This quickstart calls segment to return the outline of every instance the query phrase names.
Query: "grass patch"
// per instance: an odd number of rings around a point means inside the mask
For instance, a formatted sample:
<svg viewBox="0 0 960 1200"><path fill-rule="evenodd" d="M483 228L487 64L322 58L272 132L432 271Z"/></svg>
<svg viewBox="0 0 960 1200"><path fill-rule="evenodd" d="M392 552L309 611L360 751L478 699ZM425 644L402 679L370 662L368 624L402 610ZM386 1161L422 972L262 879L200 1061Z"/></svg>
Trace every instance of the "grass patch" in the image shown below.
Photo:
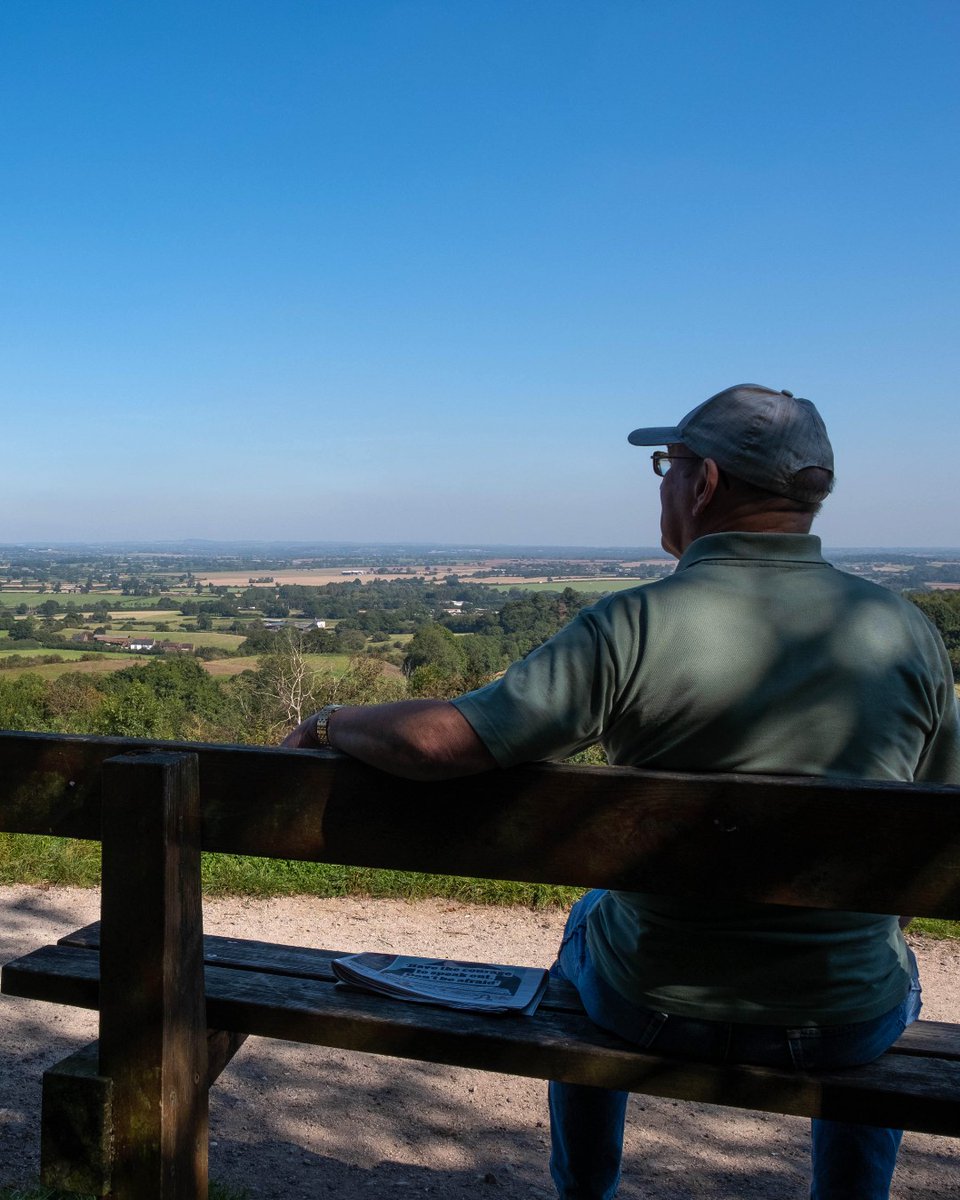
<svg viewBox="0 0 960 1200"><path fill-rule="evenodd" d="M935 940L960 940L960 922L929 918L915 918L909 927L910 931L918 933Z"/></svg>
<svg viewBox="0 0 960 1200"><path fill-rule="evenodd" d="M354 656L350 654L334 654L304 654L304 660L316 671L322 673L342 673L348 669Z"/></svg>
<svg viewBox="0 0 960 1200"><path fill-rule="evenodd" d="M0 884L54 885L88 887L98 886L100 881L100 843L58 837L0 833Z"/></svg>
<svg viewBox="0 0 960 1200"><path fill-rule="evenodd" d="M375 869L340 865L209 853L202 856L201 870L204 893L209 896L238 895L261 897L304 895L326 898L352 895L413 900L441 898L476 904L520 905L534 908L567 905L583 893L581 889L544 885ZM72 839L0 833L0 885L16 884L91 887L100 885L100 843Z"/></svg>
<svg viewBox="0 0 960 1200"><path fill-rule="evenodd" d="M480 905L515 905L533 908L568 906L582 894L582 888L376 869L344 865L207 853L202 856L201 873L205 896L240 895L258 897L306 895L324 898L351 896L416 900L439 898ZM100 884L100 843L55 837L0 833L0 885L65 886L94 887ZM912 931L937 940L960 940L960 922L919 918L910 925Z"/></svg>
<svg viewBox="0 0 960 1200"><path fill-rule="evenodd" d="M533 908L569 905L582 894L582 889L549 885L387 870L332 864L266 859L220 854L204 854L202 865L203 890L206 895L244 895L265 897L293 895L308 895L324 898L347 896L416 900L439 898L474 904L519 905Z"/></svg>
<svg viewBox="0 0 960 1200"><path fill-rule="evenodd" d="M582 888L376 869L353 866L206 853L202 857L201 871L204 895L211 896L239 895L264 898L280 896L305 895L325 898L348 896L417 900L438 898L479 905L510 905L536 908L568 906L582 894ZM55 837L0 833L0 885L64 886L95 887L100 883L100 843ZM910 930L936 940L960 940L960 921L917 918Z"/></svg>
<svg viewBox="0 0 960 1200"><path fill-rule="evenodd" d="M257 666L257 660L255 656L244 656L219 659L202 660L203 669L210 675L217 677L230 677L238 675L245 671L254 671Z"/></svg>
<svg viewBox="0 0 960 1200"><path fill-rule="evenodd" d="M98 657L84 661L73 659L59 663L30 665L5 669L2 676L5 679L16 678L25 674L37 675L45 679L54 679L65 673L97 674L120 670L135 663L143 663L145 655L129 655L107 652L93 652ZM47 650L46 653L63 654L58 650Z"/></svg>
<svg viewBox="0 0 960 1200"><path fill-rule="evenodd" d="M207 672L214 676L233 676L245 671L256 671L260 654L240 657L204 660L203 665ZM353 656L345 654L306 654L303 659L317 674L341 674L348 670ZM182 635L182 640L190 640L190 634L186 633ZM389 669L389 663L384 665Z"/></svg>
<svg viewBox="0 0 960 1200"><path fill-rule="evenodd" d="M91 652L66 647L62 649L58 647L42 647L35 649L17 650L15 641L0 649L0 659L14 657L18 655L25 657L38 657L55 654L67 660L78 660L86 653Z"/></svg>

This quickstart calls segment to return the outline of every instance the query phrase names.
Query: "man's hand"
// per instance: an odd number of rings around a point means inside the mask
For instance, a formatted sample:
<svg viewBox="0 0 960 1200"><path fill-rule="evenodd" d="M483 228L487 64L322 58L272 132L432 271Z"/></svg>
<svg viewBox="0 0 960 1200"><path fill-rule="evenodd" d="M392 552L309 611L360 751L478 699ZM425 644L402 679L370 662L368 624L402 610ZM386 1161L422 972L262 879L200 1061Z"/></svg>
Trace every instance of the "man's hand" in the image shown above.
<svg viewBox="0 0 960 1200"><path fill-rule="evenodd" d="M281 748L294 748L313 749L317 748L316 728L318 713L314 713L309 716L287 735L281 743Z"/></svg>
<svg viewBox="0 0 960 1200"><path fill-rule="evenodd" d="M492 769L498 765L466 719L450 702L435 700L413 700L373 706L343 706L331 714L327 726L327 739L330 746L381 770L407 778L426 781L454 778ZM287 748L316 749L318 744L315 733L318 713L307 718L280 744Z"/></svg>

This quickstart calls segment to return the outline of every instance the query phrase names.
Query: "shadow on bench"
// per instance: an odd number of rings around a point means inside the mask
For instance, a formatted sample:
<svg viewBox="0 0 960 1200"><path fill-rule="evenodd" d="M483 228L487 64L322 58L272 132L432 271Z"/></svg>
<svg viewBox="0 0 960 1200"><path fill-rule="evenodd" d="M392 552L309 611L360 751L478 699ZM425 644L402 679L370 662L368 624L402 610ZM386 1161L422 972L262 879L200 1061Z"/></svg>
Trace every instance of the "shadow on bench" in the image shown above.
<svg viewBox="0 0 960 1200"><path fill-rule="evenodd" d="M884 1057L867 1066L812 1075L757 1067L703 1064L641 1053L590 1023L570 986L554 981L534 1017L476 1015L371 996L336 985L329 963L340 952L203 936L199 881L200 849L451 873L854 910L960 917L960 789L755 777L670 775L629 770L536 766L468 780L428 786L396 780L331 754L184 746L113 757L131 742L0 734L0 756L8 769L0 798L5 828L102 838L103 860L102 920L3 967L4 993L100 1010L100 1040L45 1073L42 1141L43 1178L48 1184L132 1200L206 1195L207 1091L248 1034L744 1108L960 1135L960 1026L919 1021Z"/></svg>

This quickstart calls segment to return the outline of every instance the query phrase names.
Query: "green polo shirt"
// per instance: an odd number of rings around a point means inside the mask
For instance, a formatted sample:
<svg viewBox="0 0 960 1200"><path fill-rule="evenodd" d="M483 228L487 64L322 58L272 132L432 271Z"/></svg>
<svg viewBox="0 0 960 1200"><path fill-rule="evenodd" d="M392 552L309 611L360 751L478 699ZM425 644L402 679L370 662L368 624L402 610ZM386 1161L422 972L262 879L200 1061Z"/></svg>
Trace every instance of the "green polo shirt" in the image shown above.
<svg viewBox="0 0 960 1200"><path fill-rule="evenodd" d="M600 740L612 764L689 772L741 772L960 783L960 725L949 663L935 629L915 606L891 592L837 570L821 558L819 538L807 535L729 533L705 536L691 544L668 579L608 596L490 685L453 701L501 766L562 757ZM674 1014L770 1024L833 1024L871 1019L899 1004L909 986L906 950L894 917L742 904L704 904L628 892L609 892L594 911L587 938L597 970L609 984L638 1004Z"/></svg>

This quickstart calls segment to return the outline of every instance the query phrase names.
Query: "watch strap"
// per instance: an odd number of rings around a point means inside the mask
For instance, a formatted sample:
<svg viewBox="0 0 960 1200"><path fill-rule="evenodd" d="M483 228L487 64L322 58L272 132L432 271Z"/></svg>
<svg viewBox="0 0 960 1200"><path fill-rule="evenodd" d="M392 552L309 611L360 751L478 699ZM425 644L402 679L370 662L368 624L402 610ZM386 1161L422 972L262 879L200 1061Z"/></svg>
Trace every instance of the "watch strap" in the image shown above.
<svg viewBox="0 0 960 1200"><path fill-rule="evenodd" d="M330 743L327 729L328 721L333 713L345 705L339 704L332 704L324 707L318 711L313 731L315 742L318 747L329 747Z"/></svg>

